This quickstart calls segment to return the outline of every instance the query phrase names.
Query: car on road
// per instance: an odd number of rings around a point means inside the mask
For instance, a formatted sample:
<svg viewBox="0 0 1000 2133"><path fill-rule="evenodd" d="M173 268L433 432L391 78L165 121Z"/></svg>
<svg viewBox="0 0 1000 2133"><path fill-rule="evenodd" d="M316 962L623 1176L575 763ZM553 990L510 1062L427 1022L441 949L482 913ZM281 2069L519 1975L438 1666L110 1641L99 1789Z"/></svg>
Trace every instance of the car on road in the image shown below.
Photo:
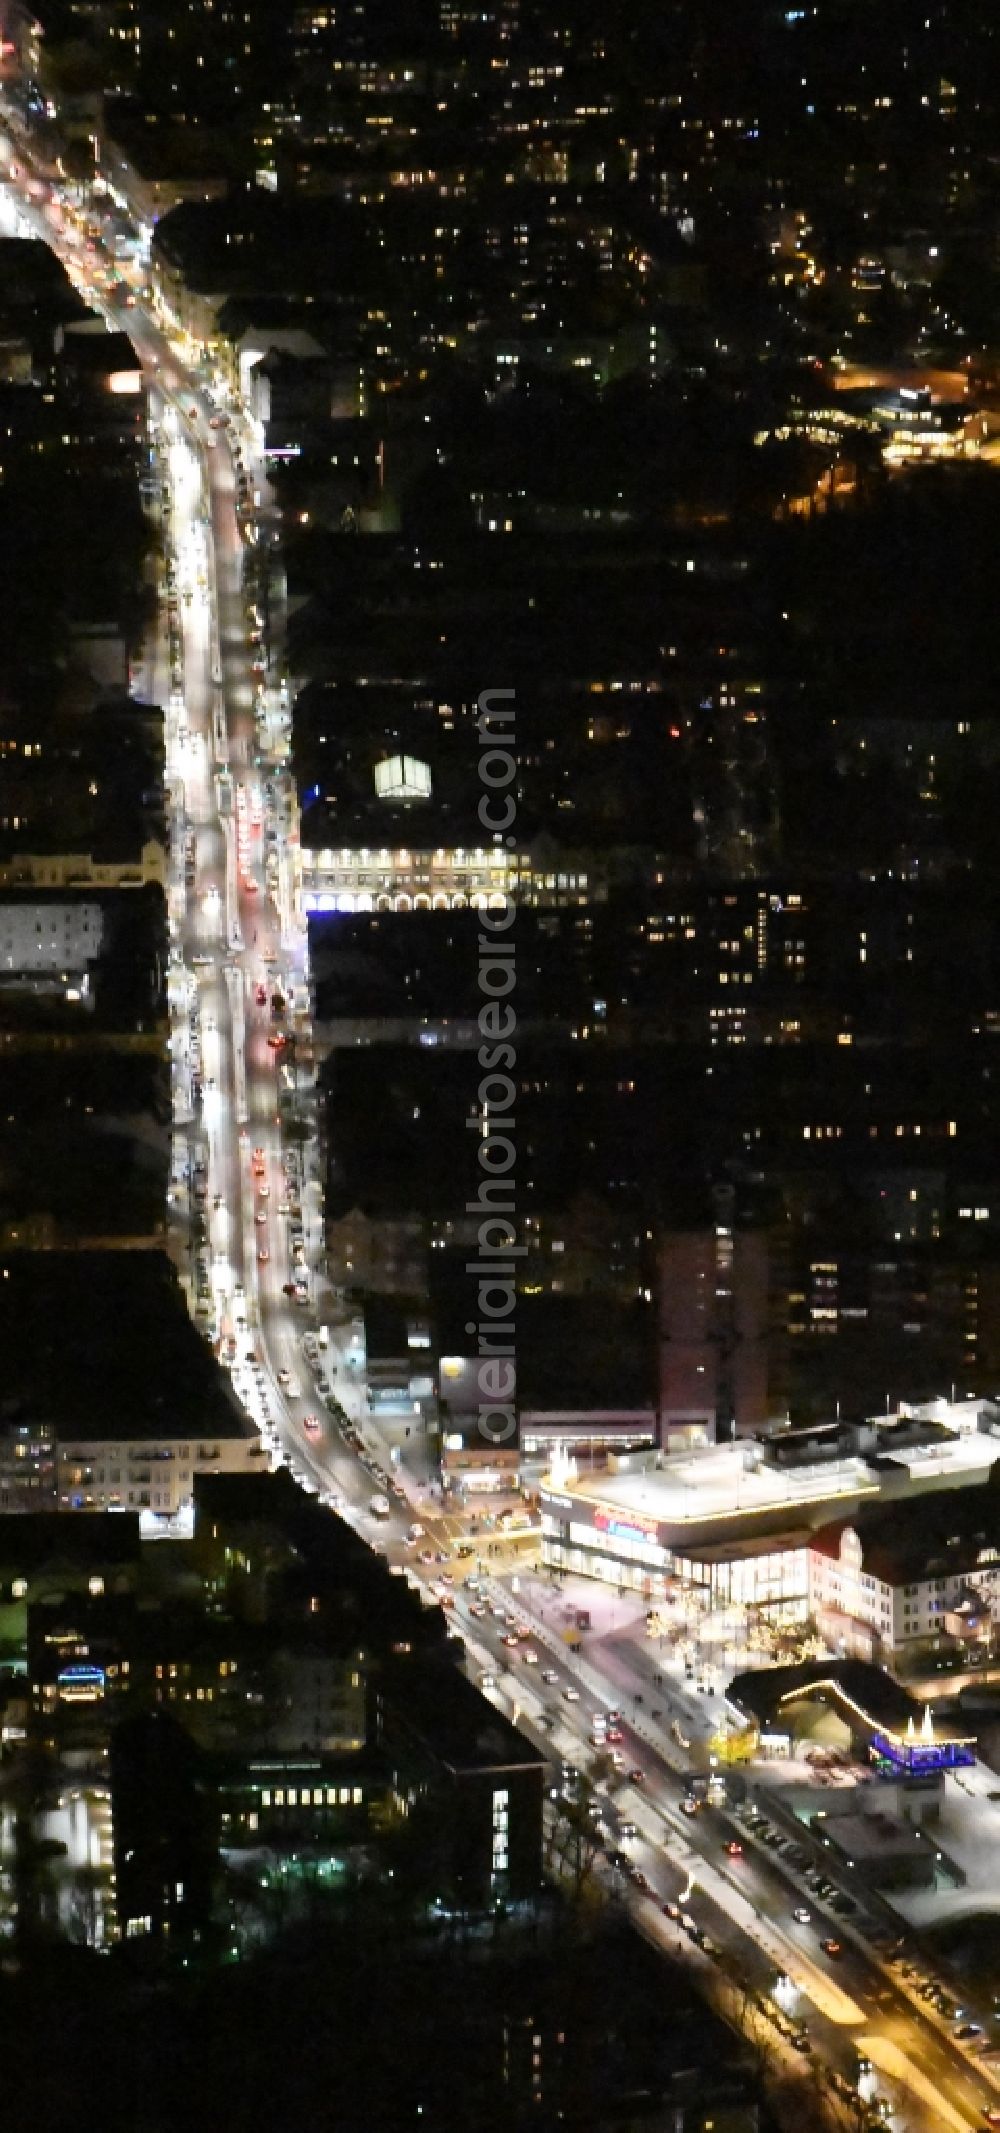
<svg viewBox="0 0 1000 2133"><path fill-rule="evenodd" d="M307 1414L303 1419L303 1428L307 1434L314 1436L319 1436L321 1432L321 1425L319 1417L314 1414Z"/></svg>
<svg viewBox="0 0 1000 2133"><path fill-rule="evenodd" d="M266 1245L258 1249L257 1255L258 1263L265 1264L269 1262L270 1255Z"/></svg>
<svg viewBox="0 0 1000 2133"><path fill-rule="evenodd" d="M542 1676L542 1680L549 1685L553 1685L557 1684L559 1679L557 1671L550 1667L543 1670Z"/></svg>
<svg viewBox="0 0 1000 2133"><path fill-rule="evenodd" d="M664 1903L662 1907L664 1915L675 1921L680 1921L681 1915L680 1906L675 1902L671 1900Z"/></svg>
<svg viewBox="0 0 1000 2133"><path fill-rule="evenodd" d="M803 1906L799 1906L794 1909L792 1916L795 1922L800 1924L807 1925L811 1923L811 1913L807 1907Z"/></svg>
<svg viewBox="0 0 1000 2133"><path fill-rule="evenodd" d="M563 1693L564 1699L572 1703L580 1702L580 1692L575 1688L571 1686L564 1689Z"/></svg>
<svg viewBox="0 0 1000 2133"><path fill-rule="evenodd" d="M532 1666L537 1666L539 1662L537 1651L529 1646L523 1649L522 1657L525 1663Z"/></svg>
<svg viewBox="0 0 1000 2133"><path fill-rule="evenodd" d="M970 2041L983 2035L982 2025L970 2021L962 2024L955 2032L956 2037L961 2041Z"/></svg>
<svg viewBox="0 0 1000 2133"><path fill-rule="evenodd" d="M734 1838L729 1840L725 1844L725 1850L728 1856L735 1858L739 1858L743 1856L743 1847L741 1842Z"/></svg>
<svg viewBox="0 0 1000 2133"><path fill-rule="evenodd" d="M508 1632L503 1635L501 1640L504 1645L509 1648L518 1648L519 1642L518 1638L512 1632Z"/></svg>
<svg viewBox="0 0 1000 2133"><path fill-rule="evenodd" d="M831 1958L838 1958L842 1953L842 1944L833 1937L824 1937L820 1944L823 1951Z"/></svg>
<svg viewBox="0 0 1000 2133"><path fill-rule="evenodd" d="M480 1602L474 1602L470 1604L469 1611L471 1616L478 1618L485 1616L486 1612L485 1606Z"/></svg>
<svg viewBox="0 0 1000 2133"><path fill-rule="evenodd" d="M268 1218L266 1212L259 1210L255 1213L254 1221L257 1226L266 1226Z"/></svg>
<svg viewBox="0 0 1000 2133"><path fill-rule="evenodd" d="M628 1772L628 1779L631 1784L638 1786L643 1786L646 1781L644 1771L637 1766L632 1768Z"/></svg>

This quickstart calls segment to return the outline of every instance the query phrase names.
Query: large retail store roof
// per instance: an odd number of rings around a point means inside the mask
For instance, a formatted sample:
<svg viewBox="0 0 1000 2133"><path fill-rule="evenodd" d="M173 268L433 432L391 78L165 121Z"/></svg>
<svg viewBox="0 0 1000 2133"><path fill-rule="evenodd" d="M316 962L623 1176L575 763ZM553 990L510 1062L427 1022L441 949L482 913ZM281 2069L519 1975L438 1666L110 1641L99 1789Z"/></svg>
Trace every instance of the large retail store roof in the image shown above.
<svg viewBox="0 0 1000 2133"><path fill-rule="evenodd" d="M752 1444L736 1444L663 1459L660 1465L577 1479L561 1494L622 1521L633 1519L674 1529L679 1541L687 1530L705 1539L705 1527L715 1527L720 1538L731 1522L752 1521L768 1514L776 1515L782 1525L791 1523L789 1514L812 1504L829 1516L826 1507L841 1502L845 1505L878 1493L878 1483L864 1460L857 1457L784 1472L762 1462Z"/></svg>
<svg viewBox="0 0 1000 2133"><path fill-rule="evenodd" d="M551 1471L542 1484L543 1508L565 1522L579 1505L579 1522L604 1526L611 1542L630 1538L613 1530L632 1521L642 1535L678 1547L774 1533L800 1524L811 1528L849 1515L855 1508L885 1494L895 1498L984 1482L998 1453L1000 1411L991 1402L931 1403L925 1408L814 1432L777 1430L771 1435L674 1454L632 1453L613 1473L581 1474L554 1448Z"/></svg>

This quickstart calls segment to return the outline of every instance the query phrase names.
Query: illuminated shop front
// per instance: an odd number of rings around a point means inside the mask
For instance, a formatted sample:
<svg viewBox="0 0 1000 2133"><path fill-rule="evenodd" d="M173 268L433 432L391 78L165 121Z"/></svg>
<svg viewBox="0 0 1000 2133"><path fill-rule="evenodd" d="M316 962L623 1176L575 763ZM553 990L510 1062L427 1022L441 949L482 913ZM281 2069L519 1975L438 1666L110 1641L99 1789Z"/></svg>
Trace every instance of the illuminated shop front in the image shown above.
<svg viewBox="0 0 1000 2133"><path fill-rule="evenodd" d="M707 1609L734 1608L779 1617L784 1624L805 1619L808 1613L808 1554L799 1533L785 1541L781 1535L697 1546L677 1537L676 1527L643 1513L559 1495L542 1487L542 1560L556 1570L591 1577L654 1600L685 1593Z"/></svg>
<svg viewBox="0 0 1000 2133"><path fill-rule="evenodd" d="M732 1609L752 1611L758 1615L776 1617L784 1624L806 1620L809 1612L809 1552L800 1535L786 1540L778 1535L766 1539L688 1549L678 1548L673 1559L682 1584L691 1589L708 1609Z"/></svg>
<svg viewBox="0 0 1000 2133"><path fill-rule="evenodd" d="M571 1504L569 1497L557 1498L542 1490L542 1561L556 1569L601 1580L650 1597L664 1598L675 1573L671 1555L660 1539L657 1521L636 1513L615 1513L597 1505ZM567 1518L558 1514L572 1509L577 1515Z"/></svg>

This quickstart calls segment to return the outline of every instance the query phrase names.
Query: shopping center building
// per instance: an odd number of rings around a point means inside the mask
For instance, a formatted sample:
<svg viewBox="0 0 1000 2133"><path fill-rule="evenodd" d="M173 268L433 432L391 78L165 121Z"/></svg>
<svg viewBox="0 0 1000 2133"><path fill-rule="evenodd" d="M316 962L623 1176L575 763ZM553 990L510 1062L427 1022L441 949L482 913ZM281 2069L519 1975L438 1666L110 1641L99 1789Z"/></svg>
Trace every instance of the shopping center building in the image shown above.
<svg viewBox="0 0 1000 2133"><path fill-rule="evenodd" d="M911 1504L917 1497L984 1484L1000 1454L1000 1411L982 1400L942 1403L860 1424L795 1431L670 1456L660 1452L637 1453L610 1460L606 1470L579 1475L572 1460L557 1453L540 1489L543 1561L557 1571L589 1576L656 1600L673 1588L689 1588L705 1605L755 1608L790 1619L805 1619L814 1601L813 1553L819 1531L845 1525L870 1505Z"/></svg>

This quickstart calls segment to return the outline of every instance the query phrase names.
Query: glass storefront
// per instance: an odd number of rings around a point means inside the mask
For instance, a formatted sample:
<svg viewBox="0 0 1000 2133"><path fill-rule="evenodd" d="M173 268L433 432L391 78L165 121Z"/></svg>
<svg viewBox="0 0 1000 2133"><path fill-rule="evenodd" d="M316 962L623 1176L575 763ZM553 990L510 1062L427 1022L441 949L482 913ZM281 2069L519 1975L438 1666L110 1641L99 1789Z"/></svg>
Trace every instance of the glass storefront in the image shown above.
<svg viewBox="0 0 1000 2133"><path fill-rule="evenodd" d="M595 1579L652 1599L665 1598L669 1580L665 1572L596 1545L603 1537L587 1528L589 1545L585 1546L564 1537L565 1529L543 1535L542 1562L562 1571Z"/></svg>
<svg viewBox="0 0 1000 2133"><path fill-rule="evenodd" d="M595 1579L654 1600L665 1597L678 1581L707 1608L775 1613L785 1620L804 1619L808 1611L808 1555L804 1547L765 1549L719 1561L675 1553L622 1522L614 1532L575 1519L563 1520L544 1510L542 1518L542 1562L558 1570Z"/></svg>

